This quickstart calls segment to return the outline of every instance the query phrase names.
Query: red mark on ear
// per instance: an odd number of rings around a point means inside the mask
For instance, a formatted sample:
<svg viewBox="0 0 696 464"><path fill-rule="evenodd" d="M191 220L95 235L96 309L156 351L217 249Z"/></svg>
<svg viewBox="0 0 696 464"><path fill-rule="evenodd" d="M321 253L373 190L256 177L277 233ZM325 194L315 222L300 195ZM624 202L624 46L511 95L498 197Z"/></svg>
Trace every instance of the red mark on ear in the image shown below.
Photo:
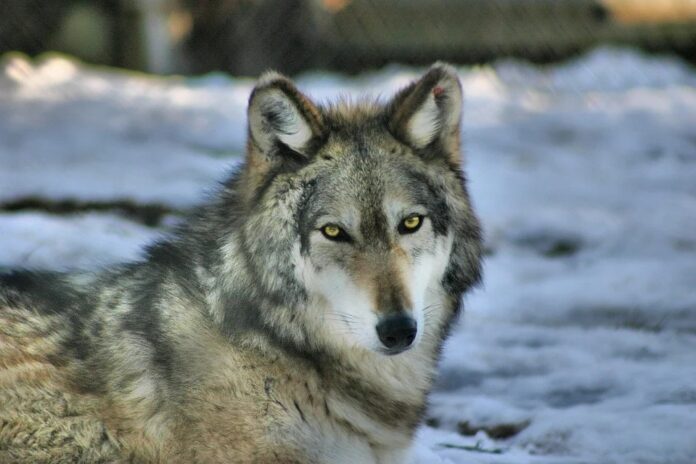
<svg viewBox="0 0 696 464"><path fill-rule="evenodd" d="M444 88L440 86L437 86L433 88L432 92L435 98L440 97L443 93L444 95L445 90Z"/></svg>

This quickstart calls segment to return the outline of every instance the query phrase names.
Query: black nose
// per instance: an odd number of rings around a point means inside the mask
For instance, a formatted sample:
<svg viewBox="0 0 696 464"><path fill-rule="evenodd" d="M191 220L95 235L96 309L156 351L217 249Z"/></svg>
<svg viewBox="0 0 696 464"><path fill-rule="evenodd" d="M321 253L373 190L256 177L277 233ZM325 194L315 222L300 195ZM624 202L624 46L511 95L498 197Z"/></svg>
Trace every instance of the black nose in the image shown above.
<svg viewBox="0 0 696 464"><path fill-rule="evenodd" d="M403 315L393 315L385 318L379 322L376 328L380 341L391 351L403 350L410 346L413 342L416 336L417 330L417 323L413 318Z"/></svg>

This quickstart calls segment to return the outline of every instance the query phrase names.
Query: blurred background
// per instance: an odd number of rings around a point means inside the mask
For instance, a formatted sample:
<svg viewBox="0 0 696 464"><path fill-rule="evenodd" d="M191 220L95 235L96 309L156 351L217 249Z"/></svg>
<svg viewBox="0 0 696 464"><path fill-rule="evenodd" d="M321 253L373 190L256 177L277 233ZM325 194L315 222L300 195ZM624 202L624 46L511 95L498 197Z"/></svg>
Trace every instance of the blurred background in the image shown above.
<svg viewBox="0 0 696 464"><path fill-rule="evenodd" d="M312 69L324 69L354 73L392 63L423 65L433 61L433 57L457 63L479 63L502 57L518 57L537 62L547 62L566 58L601 43L632 45L649 51L676 53L692 61L696 59L696 2L689 0L50 0L2 0L0 7L0 51L21 51L32 56L48 50L65 52L88 62L157 73L200 73L222 71L236 75L252 76L270 68L292 75Z"/></svg>
<svg viewBox="0 0 696 464"><path fill-rule="evenodd" d="M483 224L486 248L484 285L467 295L462 320L447 344L425 422L415 442L418 464L693 464L696 450L696 53L696 0L0 0L0 271L14 268L91 269L140 258L143 245L166 234L243 158L246 140L246 106L256 75L271 68L293 76L301 90L319 102L360 94L385 99L420 75L435 60L447 60L455 66L464 87L464 164L471 198Z"/></svg>

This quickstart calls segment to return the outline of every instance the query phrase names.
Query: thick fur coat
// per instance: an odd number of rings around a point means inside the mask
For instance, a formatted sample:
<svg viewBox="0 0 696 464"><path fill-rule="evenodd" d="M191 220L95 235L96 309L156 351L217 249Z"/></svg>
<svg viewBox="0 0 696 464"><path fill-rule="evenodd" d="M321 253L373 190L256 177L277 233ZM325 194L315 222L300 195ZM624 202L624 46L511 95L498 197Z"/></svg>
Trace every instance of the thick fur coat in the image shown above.
<svg viewBox="0 0 696 464"><path fill-rule="evenodd" d="M94 273L63 273L20 271L0 276L0 462L7 463L376 463L406 463L413 435L423 416L442 344L458 311L462 294L479 281L481 250L480 226L471 208L460 163L461 88L454 70L440 63L385 104L370 102L316 105L284 77L271 73L262 77L249 99L249 134L245 163L223 183L216 194L166 239L147 247L143 260Z"/></svg>

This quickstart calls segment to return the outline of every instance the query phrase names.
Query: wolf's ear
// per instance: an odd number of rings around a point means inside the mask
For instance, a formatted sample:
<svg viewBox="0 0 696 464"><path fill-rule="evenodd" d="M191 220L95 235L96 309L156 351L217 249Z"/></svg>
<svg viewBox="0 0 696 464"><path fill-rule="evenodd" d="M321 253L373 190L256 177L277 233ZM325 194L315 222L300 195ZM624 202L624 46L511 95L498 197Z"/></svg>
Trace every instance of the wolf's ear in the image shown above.
<svg viewBox="0 0 696 464"><path fill-rule="evenodd" d="M400 91L388 106L389 128L396 137L417 149L424 149L432 144L441 144L438 151L446 153L454 162L459 163L459 139L462 104L462 92L461 85L455 70L451 66L441 63L436 63L417 81Z"/></svg>
<svg viewBox="0 0 696 464"><path fill-rule="evenodd" d="M266 158L270 161L273 156L283 145L295 152L306 157L313 144L323 133L320 113L316 106L305 96L300 92L290 80L276 73L270 72L263 75L258 82L250 97L248 109L248 119L250 140Z"/></svg>

